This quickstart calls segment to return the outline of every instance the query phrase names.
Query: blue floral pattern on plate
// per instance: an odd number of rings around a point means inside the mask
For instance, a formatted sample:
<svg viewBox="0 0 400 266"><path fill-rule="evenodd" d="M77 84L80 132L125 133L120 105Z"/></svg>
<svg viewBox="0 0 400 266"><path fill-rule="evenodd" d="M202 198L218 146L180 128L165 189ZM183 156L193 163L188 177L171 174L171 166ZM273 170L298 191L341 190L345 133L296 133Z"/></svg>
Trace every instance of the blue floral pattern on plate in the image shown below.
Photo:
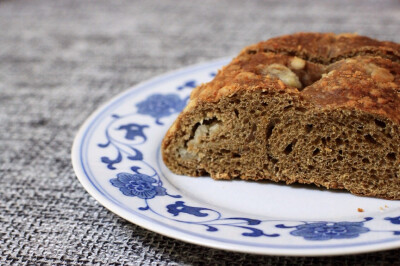
<svg viewBox="0 0 400 266"><path fill-rule="evenodd" d="M156 119L156 123L160 125L164 125L160 120L161 118L169 116L172 114L179 112L185 107L188 97L184 99L180 99L178 95L174 94L167 94L165 95L156 93L150 96L144 101L141 102L136 105L138 109L138 113L141 114L149 115Z"/></svg>
<svg viewBox="0 0 400 266"><path fill-rule="evenodd" d="M296 226L296 230L289 232L294 236L300 236L307 240L325 240L336 239L355 238L359 236L360 234L369 232L371 230L364 226L362 222L335 222L331 223L325 222L319 222L315 223L310 223Z"/></svg>
<svg viewBox="0 0 400 266"><path fill-rule="evenodd" d="M286 226L282 224L275 225L278 228L296 228L296 230L291 231L290 235L302 237L306 240L311 240L316 241L336 239L356 238L361 234L366 233L370 231L370 229L364 226L364 222L314 222L310 223L306 223L295 226ZM364 221L369 221L373 219L371 217L367 217Z"/></svg>
<svg viewBox="0 0 400 266"><path fill-rule="evenodd" d="M129 196L136 196L142 199L150 199L156 196L162 196L166 195L166 189L159 185L155 185L157 182L157 180L149 176L142 174L119 173L116 178L110 180L111 184L119 189L124 195Z"/></svg>

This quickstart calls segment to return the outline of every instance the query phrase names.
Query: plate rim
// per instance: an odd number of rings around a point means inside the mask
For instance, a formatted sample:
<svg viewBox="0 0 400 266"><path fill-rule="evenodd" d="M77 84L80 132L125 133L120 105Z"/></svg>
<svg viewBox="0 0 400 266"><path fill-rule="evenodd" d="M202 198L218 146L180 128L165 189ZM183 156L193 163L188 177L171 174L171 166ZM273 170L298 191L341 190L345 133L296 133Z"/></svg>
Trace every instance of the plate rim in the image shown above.
<svg viewBox="0 0 400 266"><path fill-rule="evenodd" d="M381 242L359 244L348 247L343 246L320 248L317 249L312 247L308 248L268 247L245 247L241 245L223 242L225 243L221 247L221 240L214 240L198 236L184 232L177 233L176 229L172 229L157 221L150 221L138 215L126 210L102 194L90 180L90 178L85 172L81 159L80 152L85 136L97 118L110 107L117 102L135 92L154 83L159 83L166 79L172 79L185 74L197 71L214 66L219 68L228 62L232 57L225 57L215 60L207 61L170 71L139 83L119 93L96 108L85 120L80 127L75 136L71 150L71 158L74 171L78 179L86 191L103 206L111 212L132 223L153 232L182 241L203 246L230 251L253 254L264 255L295 256L327 256L353 254L357 254L392 249L400 247L400 238L394 238L390 241L385 240Z"/></svg>

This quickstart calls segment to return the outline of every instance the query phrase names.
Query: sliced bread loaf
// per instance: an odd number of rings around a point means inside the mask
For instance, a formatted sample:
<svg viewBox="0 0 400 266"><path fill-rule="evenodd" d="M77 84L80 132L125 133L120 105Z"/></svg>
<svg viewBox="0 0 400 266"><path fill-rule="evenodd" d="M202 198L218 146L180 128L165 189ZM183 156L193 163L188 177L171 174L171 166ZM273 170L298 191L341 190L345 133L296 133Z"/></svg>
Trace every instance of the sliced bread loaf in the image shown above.
<svg viewBox="0 0 400 266"><path fill-rule="evenodd" d="M201 85L192 92L189 103L168 131L162 143L163 160L169 169L178 174L197 176L209 174L213 179L232 179L284 181L289 184L296 182L338 189L346 189L354 194L400 200L400 45L389 42L382 42L365 37L349 34L299 33L276 38L247 47L229 64L223 68L211 82Z"/></svg>

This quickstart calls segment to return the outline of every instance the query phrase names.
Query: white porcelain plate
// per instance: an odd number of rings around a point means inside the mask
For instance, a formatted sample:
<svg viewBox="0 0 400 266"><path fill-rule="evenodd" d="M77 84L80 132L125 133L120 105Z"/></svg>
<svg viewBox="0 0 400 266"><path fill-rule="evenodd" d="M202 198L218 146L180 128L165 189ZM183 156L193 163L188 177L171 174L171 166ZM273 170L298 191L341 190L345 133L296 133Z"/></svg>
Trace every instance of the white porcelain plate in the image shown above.
<svg viewBox="0 0 400 266"><path fill-rule="evenodd" d="M164 134L187 102L191 90L198 84L212 79L218 69L229 61L225 59L179 70L138 85L113 99L88 118L77 135L72 150L72 160L77 177L88 192L104 206L124 219L160 234L192 243L220 249L258 254L310 256L337 255L375 251L400 247L400 201L390 201L354 196L346 192L330 191L310 186L289 186L269 182L215 181L208 177L195 178L173 174L164 165L160 155L160 145Z"/></svg>

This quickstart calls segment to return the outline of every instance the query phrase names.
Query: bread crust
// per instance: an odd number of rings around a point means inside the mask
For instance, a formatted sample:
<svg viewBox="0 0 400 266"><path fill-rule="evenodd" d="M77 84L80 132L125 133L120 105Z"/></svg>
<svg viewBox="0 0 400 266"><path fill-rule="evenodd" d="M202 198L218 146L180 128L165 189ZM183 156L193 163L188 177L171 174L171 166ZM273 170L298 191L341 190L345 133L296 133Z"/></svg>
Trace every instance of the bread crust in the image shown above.
<svg viewBox="0 0 400 266"><path fill-rule="evenodd" d="M379 41L365 36L361 36L351 33L336 34L332 33L297 33L294 34L276 37L245 48L241 53L251 53L263 51L266 52L272 52L296 56L300 57L309 61L325 64L328 64L339 60L345 58L353 57L359 55L367 55L378 56L398 62L400 61L400 55L399 44L393 42L383 41Z"/></svg>
<svg viewBox="0 0 400 266"><path fill-rule="evenodd" d="M279 37L247 47L226 66L222 68L211 82L202 84L193 90L188 104L166 134L162 143L162 153L164 161L169 168L176 173L197 176L209 173L215 179L232 179L236 176L225 172L210 172L205 166L192 161L180 163L175 155L177 151L176 140L182 138L187 142L194 125L186 122L211 119L228 119L219 117L211 110L218 104L237 95L256 93L261 97L265 95L276 95L285 98L290 102L296 102L299 109L303 109L310 113L328 113L334 111L372 115L380 121L388 121L396 127L400 124L400 45L392 42L382 42L366 37L353 34L313 33L299 33ZM338 178L319 183L310 178L305 179L299 175L287 175L281 178L265 170L262 174L256 173L251 178L243 174L235 175L243 179L268 179L276 181L312 183L330 188L346 188L346 180ZM370 193L370 195L386 198L400 198L400 192L395 196L381 195ZM368 195L365 191L349 189L353 194Z"/></svg>

